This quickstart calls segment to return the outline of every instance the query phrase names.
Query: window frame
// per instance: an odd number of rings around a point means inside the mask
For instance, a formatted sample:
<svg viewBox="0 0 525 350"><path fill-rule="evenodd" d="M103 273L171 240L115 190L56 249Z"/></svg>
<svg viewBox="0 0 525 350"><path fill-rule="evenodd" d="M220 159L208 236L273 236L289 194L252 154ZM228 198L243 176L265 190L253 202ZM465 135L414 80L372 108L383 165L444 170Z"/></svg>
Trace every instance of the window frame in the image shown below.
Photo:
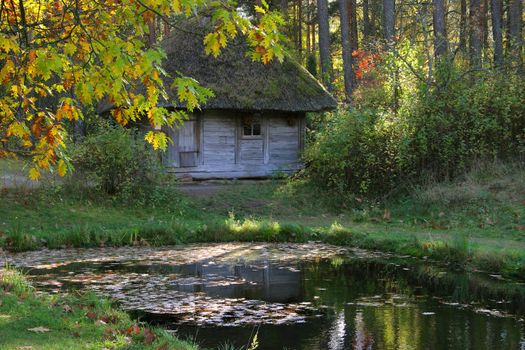
<svg viewBox="0 0 525 350"><path fill-rule="evenodd" d="M243 139L262 139L264 135L263 134L263 122L261 117L256 115L251 115L249 116L243 116L241 119L241 123L240 127L241 137ZM258 124L259 125L259 129L260 133L258 135L254 135L254 126ZM249 125L251 132L251 134L247 135L245 133L245 128ZM245 122L249 119L249 123Z"/></svg>

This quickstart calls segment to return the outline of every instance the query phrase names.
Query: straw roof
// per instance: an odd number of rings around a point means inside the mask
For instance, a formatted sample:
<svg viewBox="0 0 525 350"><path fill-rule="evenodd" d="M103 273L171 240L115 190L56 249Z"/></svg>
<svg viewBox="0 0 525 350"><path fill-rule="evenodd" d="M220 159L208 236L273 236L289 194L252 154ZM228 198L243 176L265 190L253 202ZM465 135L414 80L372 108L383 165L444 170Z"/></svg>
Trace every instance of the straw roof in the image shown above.
<svg viewBox="0 0 525 350"><path fill-rule="evenodd" d="M216 109L299 112L332 110L337 107L337 102L315 78L303 67L288 57L281 63L276 59L266 65L260 62L253 62L246 54L248 47L242 38L237 39L228 45L217 58L205 54L203 42L204 33L209 32L206 27L204 18L197 26L193 20L191 25L186 24L185 29L177 31L160 43L168 55L162 67L172 76L176 76L177 72L195 79L203 86L210 88L214 91L215 97L209 99L203 109ZM167 91L173 101L177 101L175 89ZM180 105L172 107L185 107Z"/></svg>

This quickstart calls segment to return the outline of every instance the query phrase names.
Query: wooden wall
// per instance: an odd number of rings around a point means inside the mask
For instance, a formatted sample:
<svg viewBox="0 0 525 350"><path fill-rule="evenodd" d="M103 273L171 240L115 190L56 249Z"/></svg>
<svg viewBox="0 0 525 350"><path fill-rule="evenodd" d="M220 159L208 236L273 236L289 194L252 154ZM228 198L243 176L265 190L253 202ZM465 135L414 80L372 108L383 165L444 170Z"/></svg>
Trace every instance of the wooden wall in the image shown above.
<svg viewBox="0 0 525 350"><path fill-rule="evenodd" d="M195 115L179 129L171 129L166 131L173 141L168 150L165 157L165 163L174 172L179 175L189 175L195 178L227 178L260 177L270 176L275 172L280 171L289 173L294 172L301 168L300 155L304 142L304 114L265 113L257 114L256 118L261 121L261 134L256 136L244 136L242 126L243 118L253 116L249 113L217 111L207 111ZM187 166L192 164L192 154L195 158L194 166Z"/></svg>

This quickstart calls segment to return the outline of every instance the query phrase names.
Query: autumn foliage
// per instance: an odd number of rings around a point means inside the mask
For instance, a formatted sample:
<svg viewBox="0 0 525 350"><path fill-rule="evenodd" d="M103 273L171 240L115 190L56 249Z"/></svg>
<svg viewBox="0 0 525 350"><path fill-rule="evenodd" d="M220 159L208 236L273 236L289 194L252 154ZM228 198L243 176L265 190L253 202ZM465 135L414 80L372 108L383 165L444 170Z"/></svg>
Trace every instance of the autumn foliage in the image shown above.
<svg viewBox="0 0 525 350"><path fill-rule="evenodd" d="M149 31L148 23L154 18L162 18L168 26L172 25L169 19L175 15L192 17L204 10L212 14L213 31L203 37L206 53L218 56L227 43L241 33L248 37L251 48L248 54L254 59L265 63L274 58L282 59L284 53L280 45L281 37L276 28L283 22L281 16L269 11L265 3L256 9L261 15L256 26L236 12L234 5L227 1L210 2L203 0L110 0L101 2L88 0L9 0L0 2L0 139L0 158L22 154L32 156L34 163L29 172L31 179L39 179L42 169L55 170L61 175L65 175L70 166L64 150L68 137L65 125L93 114L99 101L106 101L116 108L111 112L114 119L123 126L144 116L154 129L145 136L155 149L164 149L170 141L159 128L183 120L184 112L174 112L158 106L159 98L167 98L165 82L169 81L178 93L178 100L186 105L191 112L214 94L190 77L179 76L167 77L161 67L164 53L159 47L147 45L145 38Z"/></svg>
<svg viewBox="0 0 525 350"><path fill-rule="evenodd" d="M352 52L352 56L355 61L354 69L356 78L359 80L364 80L366 73L370 72L374 67L376 67L382 56L378 53L374 53L374 52L361 49Z"/></svg>

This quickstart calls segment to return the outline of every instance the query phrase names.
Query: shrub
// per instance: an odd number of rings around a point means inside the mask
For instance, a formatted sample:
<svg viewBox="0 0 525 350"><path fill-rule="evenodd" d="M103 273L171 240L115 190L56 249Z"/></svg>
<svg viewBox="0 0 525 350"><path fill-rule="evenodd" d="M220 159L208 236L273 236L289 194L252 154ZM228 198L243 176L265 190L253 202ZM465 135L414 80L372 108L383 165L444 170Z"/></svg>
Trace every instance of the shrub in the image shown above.
<svg viewBox="0 0 525 350"><path fill-rule="evenodd" d="M305 151L304 156L307 163L307 171L310 177L326 187L331 188L341 193L349 192L361 194L366 193L378 193L393 188L401 172L400 155L401 139L405 131L403 126L399 124L395 125L384 115L370 111L360 111L355 110L347 112L340 111L327 115L325 122L314 140Z"/></svg>
<svg viewBox="0 0 525 350"><path fill-rule="evenodd" d="M307 165L307 175L319 185L347 196L351 193L361 195L384 196L424 182L429 178L439 181L454 178L467 171L480 160L491 159L522 159L525 155L525 81L511 74L503 79L488 75L476 78L475 85L451 69L446 86L437 86L431 89L400 86L400 91L407 90L401 96L397 109L389 108L387 103L379 103L377 96L390 97L385 94L384 84L362 86L367 93L357 90L356 108L349 111L340 110L326 115L322 121L313 120L318 129L310 133L309 142L304 154ZM375 102L363 103L371 91Z"/></svg>
<svg viewBox="0 0 525 350"><path fill-rule="evenodd" d="M125 201L143 204L147 202L151 204L167 202L173 196L172 187L174 179L165 173L158 159L158 155L153 152L144 140L142 135L137 129L129 129L119 126L105 124L83 140L84 141L74 147L72 159L77 170L82 174L102 192Z"/></svg>

